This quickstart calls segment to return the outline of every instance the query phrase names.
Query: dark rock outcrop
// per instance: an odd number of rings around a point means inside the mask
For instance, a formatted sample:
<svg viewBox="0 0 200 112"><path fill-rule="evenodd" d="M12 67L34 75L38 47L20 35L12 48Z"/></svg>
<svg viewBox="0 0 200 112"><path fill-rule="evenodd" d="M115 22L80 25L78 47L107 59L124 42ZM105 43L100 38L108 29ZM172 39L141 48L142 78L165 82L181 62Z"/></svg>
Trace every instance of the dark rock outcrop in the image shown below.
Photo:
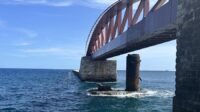
<svg viewBox="0 0 200 112"><path fill-rule="evenodd" d="M99 84L97 84L98 86L98 91L112 91L111 86Z"/></svg>

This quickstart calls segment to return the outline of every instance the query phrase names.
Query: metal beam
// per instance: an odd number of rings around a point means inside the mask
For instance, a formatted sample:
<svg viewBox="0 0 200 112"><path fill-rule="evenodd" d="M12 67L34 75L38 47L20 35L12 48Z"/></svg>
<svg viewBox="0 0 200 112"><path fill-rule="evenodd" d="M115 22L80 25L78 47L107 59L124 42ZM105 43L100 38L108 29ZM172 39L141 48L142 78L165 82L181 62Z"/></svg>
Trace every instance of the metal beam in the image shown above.
<svg viewBox="0 0 200 112"><path fill-rule="evenodd" d="M144 48L155 45L172 40L176 39L176 18L173 19L171 18L172 14L168 9L172 7L170 3L166 4L164 5L166 6L161 7L158 11L154 12L150 12L147 17L135 25L130 27L127 31L123 33L113 40L106 45L102 47L102 48L98 50L92 55L93 59L104 59L119 55ZM161 21L160 17L165 17Z"/></svg>

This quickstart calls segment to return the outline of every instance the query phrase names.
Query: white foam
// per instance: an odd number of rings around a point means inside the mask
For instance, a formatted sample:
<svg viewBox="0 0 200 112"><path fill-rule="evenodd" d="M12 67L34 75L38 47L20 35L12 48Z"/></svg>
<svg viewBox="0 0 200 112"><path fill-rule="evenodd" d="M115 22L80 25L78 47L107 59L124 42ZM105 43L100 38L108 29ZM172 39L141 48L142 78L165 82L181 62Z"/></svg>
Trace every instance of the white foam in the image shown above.
<svg viewBox="0 0 200 112"><path fill-rule="evenodd" d="M114 84L119 82L104 82L101 84ZM91 83L94 84L92 83L99 84L97 82L87 81L84 82L87 83Z"/></svg>
<svg viewBox="0 0 200 112"><path fill-rule="evenodd" d="M87 94L88 96L92 96L107 97L111 97L126 98L137 98L152 97L162 97L166 98L168 97L172 97L174 96L174 92L166 90L165 91L159 90L143 89L141 91L137 92L130 92L122 91L124 89L115 88L117 89L112 89L114 90L114 94L107 94L103 92L98 92L98 94L91 94L89 91ZM121 90L121 91L117 91L117 90ZM92 88L95 89L97 88Z"/></svg>
<svg viewBox="0 0 200 112"><path fill-rule="evenodd" d="M172 97L176 94L172 91L166 90L162 91L160 91L158 95L160 97L165 97L163 98Z"/></svg>

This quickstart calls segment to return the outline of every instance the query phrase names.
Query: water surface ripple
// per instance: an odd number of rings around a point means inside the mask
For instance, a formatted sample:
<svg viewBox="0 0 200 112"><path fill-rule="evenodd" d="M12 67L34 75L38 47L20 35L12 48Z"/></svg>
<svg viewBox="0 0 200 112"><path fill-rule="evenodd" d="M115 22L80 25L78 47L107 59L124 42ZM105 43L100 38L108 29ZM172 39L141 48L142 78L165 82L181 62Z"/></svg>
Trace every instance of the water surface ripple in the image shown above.
<svg viewBox="0 0 200 112"><path fill-rule="evenodd" d="M172 112L172 99L174 95L175 77L175 72L141 72L141 76L143 80L141 84L142 88L141 92L125 95L122 94L111 97L103 96L94 96L88 95L87 90L96 87L96 83L82 83L72 74L70 70L46 70L24 69L0 69L0 112ZM118 81L115 83L106 83L117 89L124 89L125 85L125 71L118 71Z"/></svg>

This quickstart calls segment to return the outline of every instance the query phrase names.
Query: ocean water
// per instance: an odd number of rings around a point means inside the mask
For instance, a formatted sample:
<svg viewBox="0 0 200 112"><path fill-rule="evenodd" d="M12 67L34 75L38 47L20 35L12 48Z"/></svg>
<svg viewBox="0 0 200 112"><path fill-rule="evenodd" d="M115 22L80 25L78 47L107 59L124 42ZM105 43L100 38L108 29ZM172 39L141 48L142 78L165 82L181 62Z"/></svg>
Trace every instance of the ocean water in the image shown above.
<svg viewBox="0 0 200 112"><path fill-rule="evenodd" d="M97 96L91 96L86 90L97 87L95 83L87 83L80 82L76 76L69 70L46 70L24 69L0 69L0 112L172 112L172 99L174 95L175 87L175 72L171 72L165 71L166 72L156 71L147 71L141 72L141 76L142 80L141 85L142 90L140 92L128 94L121 94L110 97L101 95ZM115 83L106 83L116 89L125 89L125 71L118 71L118 81Z"/></svg>

